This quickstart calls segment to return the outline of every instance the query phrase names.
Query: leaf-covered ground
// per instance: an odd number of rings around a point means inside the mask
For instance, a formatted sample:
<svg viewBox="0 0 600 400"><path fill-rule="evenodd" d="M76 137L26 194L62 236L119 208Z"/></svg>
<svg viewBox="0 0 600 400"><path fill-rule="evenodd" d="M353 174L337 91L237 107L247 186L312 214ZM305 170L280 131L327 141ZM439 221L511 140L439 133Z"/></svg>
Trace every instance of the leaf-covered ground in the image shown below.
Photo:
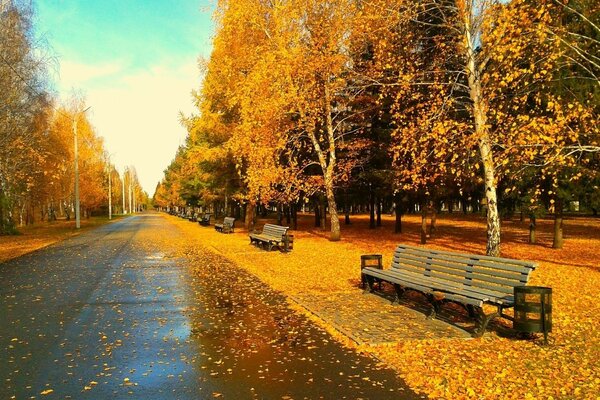
<svg viewBox="0 0 600 400"><path fill-rule="evenodd" d="M9 260L31 252L68 238L88 229L93 228L108 222L108 218L103 217L93 218L87 219L81 219L81 230L75 230L75 220L67 221L63 219L48 223L44 222L18 229L20 234L18 235L0 236L0 262Z"/></svg>
<svg viewBox="0 0 600 400"><path fill-rule="evenodd" d="M597 318L600 313L597 290L600 286L600 219L571 218L565 221L565 247L561 250L551 249L552 220L538 220L538 245L527 245L527 222L509 221L503 223L503 256L540 262L530 284L553 287L553 329L548 346L543 346L540 338L521 340L491 332L480 339L409 339L391 346L367 347L359 350L372 352L385 363L394 367L412 388L433 398L547 398L584 398L597 399L600 392L600 335ZM326 233L311 227L312 218L307 216L300 219L300 229L295 232L294 250L288 254L261 251L248 244L247 233L238 227L233 235L217 234L212 227L203 227L181 220L179 225L193 238L245 268L276 289L288 295L353 291L358 290L360 254L379 253L384 254L384 265L388 265L395 246L399 243L418 244L420 220L417 216L404 217L403 234L393 234L393 220L384 216L383 226L369 231L367 216L352 216L352 225L343 227L343 241L335 243L329 242ZM429 239L427 247L483 254L485 246L484 222L479 218L454 215L439 217L435 237Z"/></svg>

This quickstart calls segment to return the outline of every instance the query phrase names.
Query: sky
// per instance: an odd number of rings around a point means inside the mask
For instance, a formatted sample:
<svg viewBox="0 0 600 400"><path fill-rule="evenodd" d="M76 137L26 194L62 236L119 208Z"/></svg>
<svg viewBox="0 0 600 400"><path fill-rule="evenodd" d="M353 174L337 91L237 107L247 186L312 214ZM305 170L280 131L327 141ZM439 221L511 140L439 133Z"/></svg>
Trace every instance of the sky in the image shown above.
<svg viewBox="0 0 600 400"><path fill-rule="evenodd" d="M186 132L179 122L180 111L185 115L193 114L192 91L200 88L201 78L198 66L199 57L209 58L213 32L212 11L214 7L213 0L36 0L36 27L38 36L47 41L57 59L56 67L51 72L56 90L64 99L75 92L83 94L90 109L85 113L103 138L112 161L121 172L126 165L134 166L144 190L151 196L180 144L184 143Z"/></svg>

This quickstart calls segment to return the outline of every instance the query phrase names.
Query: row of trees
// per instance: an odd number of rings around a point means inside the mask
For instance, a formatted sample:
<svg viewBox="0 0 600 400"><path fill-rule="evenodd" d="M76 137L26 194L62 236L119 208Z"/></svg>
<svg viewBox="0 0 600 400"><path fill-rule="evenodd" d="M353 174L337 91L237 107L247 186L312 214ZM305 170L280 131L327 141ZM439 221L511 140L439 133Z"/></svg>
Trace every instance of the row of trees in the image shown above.
<svg viewBox="0 0 600 400"><path fill-rule="evenodd" d="M58 105L50 90L46 71L52 61L45 46L33 33L31 1L2 1L0 3L0 234L14 233L17 225L31 224L36 220L51 220L64 215L68 220L74 212L74 168L75 164L74 133L78 135L78 151L81 208L85 216L108 205L108 187L110 182L113 206L121 205L123 187L131 192L128 204L133 204L133 198L141 199L143 195L134 168L125 170L125 182L111 163L103 142L83 112L82 101L77 99L66 105Z"/></svg>
<svg viewBox="0 0 600 400"><path fill-rule="evenodd" d="M278 203L291 207L314 196L326 199L332 240L340 240L339 201L348 209L348 193L370 198L393 197L398 216L406 209L406 202L420 203L423 211L431 204L481 198L487 215L487 254L500 254L500 213L519 207L535 218L543 209L555 213L559 233L563 204L574 196L595 208L598 203L600 133L597 119L600 108L600 30L598 26L600 7L594 0L513 0L508 2L489 0L219 0L216 14L217 28L210 59L202 63L206 78L195 98L199 114L184 120L189 132L187 143L180 148L155 194L155 202L162 206L196 204L234 199L245 205L247 222L252 220L255 204Z"/></svg>

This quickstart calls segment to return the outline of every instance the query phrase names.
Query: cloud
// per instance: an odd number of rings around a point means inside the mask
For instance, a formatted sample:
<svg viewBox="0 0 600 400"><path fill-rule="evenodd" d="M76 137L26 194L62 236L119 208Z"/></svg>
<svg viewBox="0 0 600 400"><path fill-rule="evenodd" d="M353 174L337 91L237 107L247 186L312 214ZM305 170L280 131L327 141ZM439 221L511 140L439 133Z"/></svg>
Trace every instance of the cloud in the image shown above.
<svg viewBox="0 0 600 400"><path fill-rule="evenodd" d="M158 181L162 178L163 172L174 156L178 146L184 142L187 132L179 123L179 113L189 114L194 111L190 92L200 86L200 78L195 59L177 64L169 60L144 69L124 69L123 64L118 61L98 66L63 62L64 71L69 71L69 78L67 82L82 82L76 86L84 91L90 109L88 116L100 135L104 137L107 149L112 155L112 160L120 170L126 165L132 165L136 167L141 184L151 196ZM65 87L65 81L61 81L61 86Z"/></svg>
<svg viewBox="0 0 600 400"><path fill-rule="evenodd" d="M61 62L59 77L62 89L63 88L69 89L75 87L80 87L88 85L96 80L113 76L125 70L126 64L122 61L116 61L108 63L93 65L85 64L66 60Z"/></svg>

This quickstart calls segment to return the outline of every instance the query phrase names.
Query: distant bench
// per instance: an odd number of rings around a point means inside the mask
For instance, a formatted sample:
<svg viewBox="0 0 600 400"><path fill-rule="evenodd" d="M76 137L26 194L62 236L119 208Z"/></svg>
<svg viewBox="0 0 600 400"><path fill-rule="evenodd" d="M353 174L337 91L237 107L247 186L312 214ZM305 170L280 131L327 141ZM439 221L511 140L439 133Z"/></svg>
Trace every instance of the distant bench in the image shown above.
<svg viewBox="0 0 600 400"><path fill-rule="evenodd" d="M263 228L262 232L254 232L249 234L250 243L266 249L270 251L275 247L286 252L293 248L293 237L287 233L290 228L272 224L265 224Z"/></svg>
<svg viewBox="0 0 600 400"><path fill-rule="evenodd" d="M222 223L216 223L214 224L215 230L220 232L223 233L233 233L234 229L234 226L235 218L231 217L225 217Z"/></svg>
<svg viewBox="0 0 600 400"><path fill-rule="evenodd" d="M203 226L207 226L210 225L210 220L211 214L209 213L205 213L199 220L198 218L198 223Z"/></svg>
<svg viewBox="0 0 600 400"><path fill-rule="evenodd" d="M396 249L390 269L385 270L374 267L367 267L361 270L362 279L368 283L370 291L374 292L374 283L383 281L392 284L395 288L397 299L401 298L406 290L415 290L424 294L432 305L430 317L434 318L444 302L455 302L465 307L471 317L477 320L476 336L482 336L489 322L497 316L512 320L510 315L504 314L504 310L514 306L514 287L527 285L531 272L537 267L535 263L504 258L465 254L423 248L400 244ZM486 315L483 309L484 304L496 305L497 311Z"/></svg>

